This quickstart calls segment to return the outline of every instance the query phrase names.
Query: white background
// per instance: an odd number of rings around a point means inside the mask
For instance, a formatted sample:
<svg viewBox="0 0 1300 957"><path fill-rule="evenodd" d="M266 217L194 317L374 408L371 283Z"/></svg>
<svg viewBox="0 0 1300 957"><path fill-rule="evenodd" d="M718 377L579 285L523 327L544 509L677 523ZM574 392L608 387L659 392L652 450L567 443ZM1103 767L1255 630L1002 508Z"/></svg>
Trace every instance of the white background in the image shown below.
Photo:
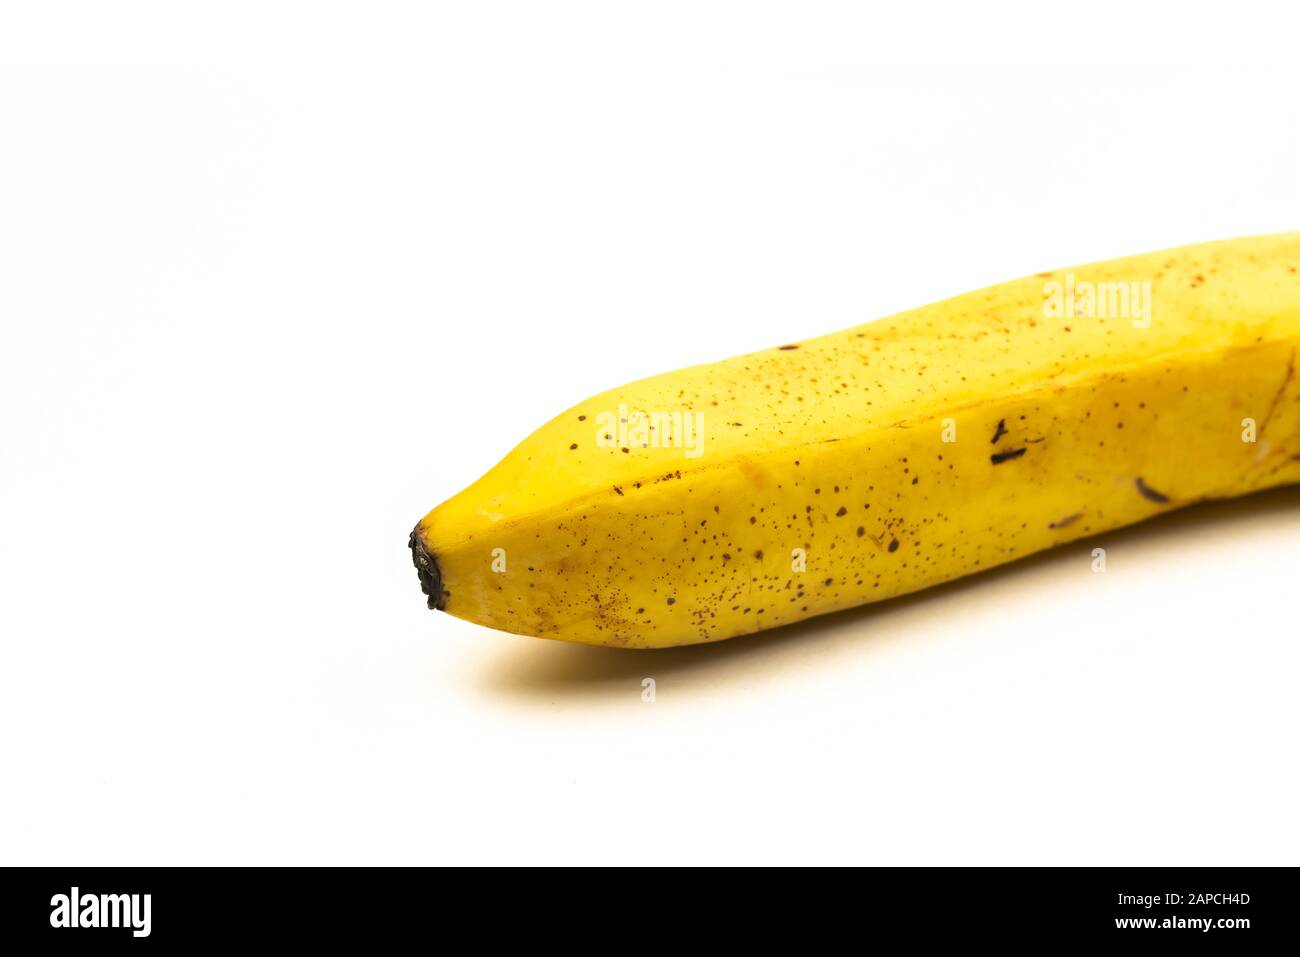
<svg viewBox="0 0 1300 957"><path fill-rule="evenodd" d="M1200 508L923 594L749 639L662 653L622 653L505 636L425 610L405 543L410 527L553 414L589 394L645 375L807 337L1026 273L1195 241L1300 228L1300 73L1294 65L1295 28L1250 3L908 4L906 13L815 3L459 4L5 4L0 30L0 862L26 864L570 862L719 862L1289 864L1299 863L1297 488ZM1090 572L1094 545L1109 549L1109 573ZM657 679L657 702L640 700L645 676Z"/></svg>

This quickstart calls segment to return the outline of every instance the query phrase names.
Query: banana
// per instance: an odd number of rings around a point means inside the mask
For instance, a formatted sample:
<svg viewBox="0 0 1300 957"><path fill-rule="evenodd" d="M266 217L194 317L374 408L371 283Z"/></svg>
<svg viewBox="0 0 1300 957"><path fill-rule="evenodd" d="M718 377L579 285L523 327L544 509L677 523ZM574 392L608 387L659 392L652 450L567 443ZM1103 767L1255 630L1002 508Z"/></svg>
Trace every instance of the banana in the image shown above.
<svg viewBox="0 0 1300 957"><path fill-rule="evenodd" d="M589 398L539 428L477 482L427 514L409 542L429 607L506 632L599 645L656 648L726 639L921 589L1199 502L1300 481L1300 233L1216 242L1044 273L971 293L844 331L642 380Z"/></svg>

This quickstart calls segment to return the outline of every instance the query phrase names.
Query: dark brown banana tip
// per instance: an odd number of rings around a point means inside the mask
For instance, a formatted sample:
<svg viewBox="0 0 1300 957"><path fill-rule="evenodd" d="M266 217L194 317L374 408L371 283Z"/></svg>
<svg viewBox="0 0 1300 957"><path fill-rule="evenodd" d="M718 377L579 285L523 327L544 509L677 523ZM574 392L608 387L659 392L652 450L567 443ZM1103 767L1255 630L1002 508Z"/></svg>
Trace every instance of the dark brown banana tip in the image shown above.
<svg viewBox="0 0 1300 957"><path fill-rule="evenodd" d="M417 533L413 531L410 536L409 545L412 551L413 562L417 570L423 593L427 596L427 608L441 610L445 605L440 572L433 554L429 552Z"/></svg>

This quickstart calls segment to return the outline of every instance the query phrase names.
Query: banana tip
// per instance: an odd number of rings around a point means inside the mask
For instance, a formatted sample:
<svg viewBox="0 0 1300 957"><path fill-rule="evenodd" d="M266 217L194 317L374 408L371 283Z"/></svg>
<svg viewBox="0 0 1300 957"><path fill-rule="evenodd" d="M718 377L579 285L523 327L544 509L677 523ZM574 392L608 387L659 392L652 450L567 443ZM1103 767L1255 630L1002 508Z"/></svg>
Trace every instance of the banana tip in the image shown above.
<svg viewBox="0 0 1300 957"><path fill-rule="evenodd" d="M419 535L418 528L411 532L409 541L413 562L417 570L423 593L427 596L427 608L441 610L444 606L444 595L442 589L441 575L434 556L427 548Z"/></svg>

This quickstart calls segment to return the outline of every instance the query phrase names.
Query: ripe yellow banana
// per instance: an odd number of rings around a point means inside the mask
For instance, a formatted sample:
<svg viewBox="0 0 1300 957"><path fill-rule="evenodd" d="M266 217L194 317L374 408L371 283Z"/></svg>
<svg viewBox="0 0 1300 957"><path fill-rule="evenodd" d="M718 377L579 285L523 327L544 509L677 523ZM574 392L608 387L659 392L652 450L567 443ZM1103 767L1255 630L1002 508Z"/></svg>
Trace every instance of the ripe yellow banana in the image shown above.
<svg viewBox="0 0 1300 957"><path fill-rule="evenodd" d="M923 588L1190 504L1300 481L1300 232L1192 246L1038 275L988 288L838 333L646 379L592 397L543 425L481 479L425 516L410 537L414 558L430 607L507 632L595 644L648 648L721 640Z"/></svg>

